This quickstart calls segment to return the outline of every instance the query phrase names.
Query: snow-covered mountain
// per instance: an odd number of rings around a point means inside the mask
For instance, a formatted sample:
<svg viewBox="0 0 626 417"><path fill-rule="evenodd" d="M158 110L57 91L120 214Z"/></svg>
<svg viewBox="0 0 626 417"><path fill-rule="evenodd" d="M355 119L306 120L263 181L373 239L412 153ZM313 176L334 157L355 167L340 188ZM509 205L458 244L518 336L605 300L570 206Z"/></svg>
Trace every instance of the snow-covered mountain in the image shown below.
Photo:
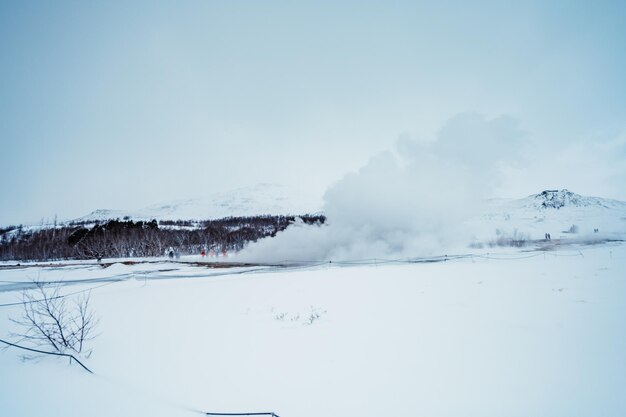
<svg viewBox="0 0 626 417"><path fill-rule="evenodd" d="M606 198L583 196L562 188L562 190L548 190L520 199L494 199L486 201L479 214L466 221L465 225L476 240L481 241L492 239L496 236L521 234L530 239L542 239L545 233L550 233L553 238L559 238L591 235L610 238L626 239L626 202ZM277 184L259 184L255 186L242 188L227 192L221 192L202 198L172 201L168 203L151 205L139 210L132 211L100 209L75 220L86 222L104 221L109 219L156 220L196 220L215 219L233 216L304 214L320 213L322 209L321 198L315 199L302 190Z"/></svg>
<svg viewBox="0 0 626 417"><path fill-rule="evenodd" d="M540 210L558 209L565 208L598 208L624 210L626 203L621 201L603 198L582 196L565 189L560 190L546 190L538 194L529 196L521 200L523 206Z"/></svg>
<svg viewBox="0 0 626 417"><path fill-rule="evenodd" d="M135 220L198 220L222 218L232 216L248 216L270 214L277 215L298 214L310 214L319 212L321 207L321 201L312 197L298 188L275 184L262 183L254 186L241 188L226 192L216 193L203 198L187 199L152 205L133 211L100 209L76 220L81 221L99 221L118 218L122 219L126 217Z"/></svg>
<svg viewBox="0 0 626 417"><path fill-rule="evenodd" d="M535 239L543 237L545 233L550 233L553 238L563 236L575 230L580 234L600 233L602 236L626 233L626 202L606 198L583 196L565 189L560 190L548 190L520 199L495 199L487 201L483 214L470 222L475 230L480 230L480 235L485 236L495 232L510 234L516 231Z"/></svg>

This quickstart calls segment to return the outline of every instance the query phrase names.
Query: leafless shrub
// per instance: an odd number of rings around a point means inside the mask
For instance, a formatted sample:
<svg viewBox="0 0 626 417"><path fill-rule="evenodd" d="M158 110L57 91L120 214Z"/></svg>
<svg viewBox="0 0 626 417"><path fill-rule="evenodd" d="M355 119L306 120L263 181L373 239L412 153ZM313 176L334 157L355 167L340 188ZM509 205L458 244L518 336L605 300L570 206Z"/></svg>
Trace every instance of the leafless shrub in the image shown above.
<svg viewBox="0 0 626 417"><path fill-rule="evenodd" d="M43 348L54 353L77 355L87 357L91 356L91 349L86 349L85 344L96 336L94 331L99 321L90 307L90 293L84 293L70 300L61 294L59 285L49 286L40 281L34 281L35 289L31 290L25 290L22 295L23 312L19 318L12 318L11 321L17 325L20 330L11 336L19 338L19 343L26 342L33 347ZM34 357L25 356L26 360Z"/></svg>
<svg viewBox="0 0 626 417"><path fill-rule="evenodd" d="M310 313L303 324L306 325L311 325L317 320L323 318L321 317L327 313L327 311L325 310L321 310L311 305L311 309Z"/></svg>
<svg viewBox="0 0 626 417"><path fill-rule="evenodd" d="M516 230L514 230L513 234L510 236L497 229L497 238L488 242L487 241L487 245L492 248L497 246L502 247L522 247L526 246L532 242L529 236Z"/></svg>
<svg viewBox="0 0 626 417"><path fill-rule="evenodd" d="M482 242L474 241L469 244L469 246L470 248L475 249L481 249L485 246L484 245Z"/></svg>
<svg viewBox="0 0 626 417"><path fill-rule="evenodd" d="M283 321L287 315L287 313L281 312L283 313L276 314L274 317L275 320L279 321Z"/></svg>
<svg viewBox="0 0 626 417"><path fill-rule="evenodd" d="M302 325L309 326L313 324L317 321L323 318L323 316L327 314L327 310L322 310L311 305L310 309L310 313L293 313L293 314L285 312L278 313L273 316L276 321L286 322L290 322L294 324L298 324Z"/></svg>
<svg viewBox="0 0 626 417"><path fill-rule="evenodd" d="M315 321L321 317L321 315L317 312L311 312L307 319L305 323L307 325L312 325Z"/></svg>

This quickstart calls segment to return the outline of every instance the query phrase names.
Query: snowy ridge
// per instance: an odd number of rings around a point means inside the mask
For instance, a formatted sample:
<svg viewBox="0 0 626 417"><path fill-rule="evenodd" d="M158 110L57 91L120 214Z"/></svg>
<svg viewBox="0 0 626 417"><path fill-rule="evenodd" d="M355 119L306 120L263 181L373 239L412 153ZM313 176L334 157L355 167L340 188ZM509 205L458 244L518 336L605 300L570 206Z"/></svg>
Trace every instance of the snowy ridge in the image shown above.
<svg viewBox="0 0 626 417"><path fill-rule="evenodd" d="M477 235L483 238L493 236L494 231L506 234L521 232L533 239L541 239L545 233L549 233L554 237L562 237L575 225L581 235L599 233L604 236L611 235L617 238L623 237L626 233L626 202L604 198L583 196L564 189L562 190L548 190L520 199L495 199L487 201L482 215L468 222Z"/></svg>
<svg viewBox="0 0 626 417"><path fill-rule="evenodd" d="M565 189L560 190L546 190L538 194L532 195L522 200L525 206L535 208L540 210L547 209L560 209L564 207L595 207L611 209L626 209L626 203L620 201L596 197L588 197L577 194Z"/></svg>
<svg viewBox="0 0 626 417"><path fill-rule="evenodd" d="M127 217L134 220L201 220L222 218L232 216L279 215L289 215L312 214L320 211L321 203L310 197L300 189L274 184L259 184L255 186L236 189L232 191L216 193L207 197L201 198L180 200L159 204L151 205L139 210L133 211L99 209L75 221L100 221L118 218L122 219Z"/></svg>
<svg viewBox="0 0 626 417"><path fill-rule="evenodd" d="M494 199L485 201L481 211L463 223L475 240L482 241L493 239L495 235L509 235L520 232L530 239L542 239L546 232L553 237L572 237L569 231L575 225L580 236L591 234L595 236L619 239L626 239L626 202L606 198L583 196L562 188L562 190L548 190L520 199ZM255 186L218 193L202 198L172 201L167 203L151 205L136 211L105 209L96 210L86 216L73 220L78 222L93 223L112 219L153 220L184 220L197 221L235 216L318 214L322 212L321 199L315 199L300 189L274 184L259 184ZM51 227L50 223L25 227L25 230L36 230L42 227Z"/></svg>

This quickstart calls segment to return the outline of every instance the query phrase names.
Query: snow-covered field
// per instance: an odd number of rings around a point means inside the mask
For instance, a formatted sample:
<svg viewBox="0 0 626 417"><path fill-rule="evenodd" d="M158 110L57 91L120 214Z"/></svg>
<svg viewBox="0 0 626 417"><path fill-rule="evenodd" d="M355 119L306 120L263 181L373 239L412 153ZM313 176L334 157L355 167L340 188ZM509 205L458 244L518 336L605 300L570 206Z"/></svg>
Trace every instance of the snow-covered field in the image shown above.
<svg viewBox="0 0 626 417"><path fill-rule="evenodd" d="M380 262L357 266L322 265L292 268L255 267L232 269L209 269L189 264L164 262L127 265L117 263L105 268L93 264L0 269L0 338L15 330L7 318L19 316L21 305L5 305L19 301L22 284L34 278L49 281L87 280L62 287L67 294L91 288L92 304L100 319L92 357L84 361L96 374L92 375L54 356L22 363L18 349L0 350L0 416L193 416L203 412L274 412L283 417L362 416L623 416L626 403L626 245L620 242L589 246L563 246L552 251L523 252L507 249L444 262L411 264Z"/></svg>

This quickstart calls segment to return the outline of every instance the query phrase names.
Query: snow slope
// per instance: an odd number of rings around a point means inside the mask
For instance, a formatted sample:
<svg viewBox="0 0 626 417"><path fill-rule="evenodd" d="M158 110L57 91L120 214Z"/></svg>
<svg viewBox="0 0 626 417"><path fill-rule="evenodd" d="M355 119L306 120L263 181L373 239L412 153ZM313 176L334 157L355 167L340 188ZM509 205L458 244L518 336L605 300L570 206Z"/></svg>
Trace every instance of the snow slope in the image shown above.
<svg viewBox="0 0 626 417"><path fill-rule="evenodd" d="M603 198L582 196L565 190L549 190L521 199L496 199L486 202L483 214L477 218L472 219L468 222L477 235L484 239L492 237L497 233L512 235L515 231L526 235L532 239L543 239L545 233L550 233L553 239L580 237L596 237L622 239L626 236L626 202ZM574 234L568 233L573 225L577 225L578 233ZM596 234L593 229L599 229Z"/></svg>
<svg viewBox="0 0 626 417"><path fill-rule="evenodd" d="M582 196L566 190L547 190L521 199L495 199L485 202L483 214L467 222L480 234L493 236L497 228L504 233L511 233L515 230L531 235L531 238L542 238L544 233L551 233L553 237L560 236L574 224L578 226L580 233L591 233L597 228L604 233L626 233L626 202L596 197ZM199 199L183 200L162 204L152 205L138 211L98 210L76 220L81 221L93 221L129 217L136 220L193 220L199 220L232 216L247 216L267 214L303 214L320 212L322 203L307 196L300 190L275 184L260 184L256 186L244 188Z"/></svg>
<svg viewBox="0 0 626 417"><path fill-rule="evenodd" d="M162 263L101 267L87 266L0 270L0 281L21 281L37 275L43 280L125 277L102 287L102 281L64 287L66 293L92 287L92 303L101 320L92 358L85 361L95 376L54 357L22 363L16 350L0 350L0 414L8 416L195 416L201 411L241 412L273 411L282 417L387 416L622 416L626 406L626 334L623 330L626 313L626 244L616 243L532 253L509 251L430 264L377 264L355 267L324 266L211 276L214 270L196 269L188 264ZM13 330L6 317L19 314L19 306L0 307L0 336ZM12 302L20 297L17 291L0 291L0 303Z"/></svg>
<svg viewBox="0 0 626 417"><path fill-rule="evenodd" d="M318 212L321 206L321 202L316 200L298 188L281 185L261 183L255 186L242 188L226 192L217 193L203 198L181 200L165 203L151 205L139 210L132 211L100 209L76 220L89 222L93 221L129 217L135 220L200 220L222 218L232 216L249 216L269 214L276 215L297 214L310 214Z"/></svg>
<svg viewBox="0 0 626 417"><path fill-rule="evenodd" d="M493 199L485 202L481 215L467 219L465 225L475 241L484 241L503 235L523 234L530 239L542 239L545 233L550 233L553 238L578 238L591 236L595 238L610 239L624 239L626 235L626 202L603 198L582 196L566 190L548 190L520 199ZM216 194L203 198L184 200L152 205L135 211L100 209L73 221L92 222L127 217L134 220L200 220L239 216L321 213L322 209L321 199L313 198L302 190L275 184L259 184L254 186ZM23 227L27 231L52 226L39 224ZM578 234L574 235L566 233L575 224L578 228ZM598 234L594 234L594 229L598 229Z"/></svg>

